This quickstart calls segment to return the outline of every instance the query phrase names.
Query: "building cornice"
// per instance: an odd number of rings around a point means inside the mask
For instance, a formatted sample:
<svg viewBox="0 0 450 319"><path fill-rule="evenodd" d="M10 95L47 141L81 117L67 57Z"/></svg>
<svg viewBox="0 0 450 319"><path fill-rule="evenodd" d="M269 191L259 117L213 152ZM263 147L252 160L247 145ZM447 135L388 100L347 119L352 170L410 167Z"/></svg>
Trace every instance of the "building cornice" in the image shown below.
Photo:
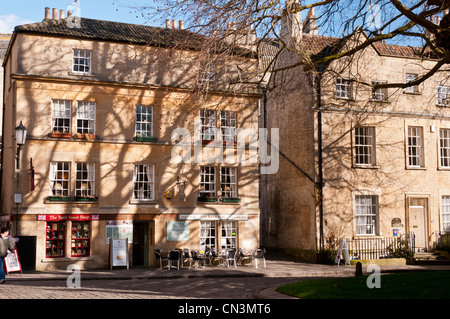
<svg viewBox="0 0 450 319"><path fill-rule="evenodd" d="M140 83L135 83L99 80L81 76L78 78L71 78L26 74L14 73L10 75L12 79L20 81L35 81L68 84L92 85L101 86L109 86L134 89L166 90L170 90L187 93L195 93L203 91L203 89L199 88L175 86ZM210 88L208 90L208 94L212 94L224 96L236 96L256 98L261 98L263 93L249 91L245 92L221 90Z"/></svg>

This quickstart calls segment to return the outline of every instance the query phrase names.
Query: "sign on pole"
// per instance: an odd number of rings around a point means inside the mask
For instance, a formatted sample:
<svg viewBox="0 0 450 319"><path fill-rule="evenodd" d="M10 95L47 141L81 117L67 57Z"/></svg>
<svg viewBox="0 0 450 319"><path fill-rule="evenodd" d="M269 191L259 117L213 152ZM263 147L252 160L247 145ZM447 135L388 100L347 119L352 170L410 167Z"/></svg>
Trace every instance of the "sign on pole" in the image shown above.
<svg viewBox="0 0 450 319"><path fill-rule="evenodd" d="M339 266L342 255L343 252L344 256L345 265L350 265L349 253L347 244L345 239L340 239L339 244L339 245L335 261L335 265L336 264Z"/></svg>

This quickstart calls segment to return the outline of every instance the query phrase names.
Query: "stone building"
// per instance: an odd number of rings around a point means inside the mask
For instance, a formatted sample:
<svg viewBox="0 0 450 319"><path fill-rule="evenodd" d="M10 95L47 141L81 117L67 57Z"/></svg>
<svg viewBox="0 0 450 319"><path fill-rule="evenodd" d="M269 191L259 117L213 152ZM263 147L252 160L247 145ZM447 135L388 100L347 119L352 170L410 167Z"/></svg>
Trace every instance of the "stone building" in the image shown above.
<svg viewBox="0 0 450 319"><path fill-rule="evenodd" d="M52 18L48 7L43 22L19 26L15 28L4 62L6 81L4 129L1 224L12 224L12 235L35 241L29 252L35 254L35 269L40 270L60 268L76 263L85 268L107 267L109 262L109 238L128 238L129 265L149 265L154 263L154 249L186 248L201 251L209 248L258 248L259 242L258 163L248 158L255 155L246 147L239 151L247 160L237 161L236 129L257 129L258 103L260 96L254 88L240 84L236 70L251 70L256 62L249 50L235 51L231 60L226 53L216 52L205 58L199 48L204 38L170 23L164 28L119 23L74 17L54 9ZM21 123L27 128L27 138L18 158L14 129ZM226 161L212 160L205 153L228 156ZM199 159L195 153L198 139L203 158Z"/></svg>
<svg viewBox="0 0 450 319"><path fill-rule="evenodd" d="M279 128L280 169L277 174L262 176L261 183L262 202L261 235L264 246L278 249L312 261L322 242L325 247L340 238L376 238L389 237L406 238L406 234L414 233L416 250L426 250L432 248L440 233L450 231L450 163L449 159L450 115L448 69L438 72L420 85L399 89L394 88L373 90L360 82L408 83L431 69L437 61L422 55L420 49L382 43L374 44L350 58L344 58L322 66L313 72L309 68L308 61L333 54L353 45L363 33L344 39L335 38L318 35L314 21L307 20L302 24L298 15L284 21L284 34L286 42L293 43L302 54L283 53L277 62L277 66L291 65L302 60L302 65L273 75L271 81L273 89L268 91L264 114L267 128ZM308 19L315 16L309 13Z"/></svg>
<svg viewBox="0 0 450 319"><path fill-rule="evenodd" d="M4 71L2 66L4 57L11 37L11 34L0 34L0 101L3 101L3 89ZM0 117L1 119L3 110L3 105L0 110Z"/></svg>

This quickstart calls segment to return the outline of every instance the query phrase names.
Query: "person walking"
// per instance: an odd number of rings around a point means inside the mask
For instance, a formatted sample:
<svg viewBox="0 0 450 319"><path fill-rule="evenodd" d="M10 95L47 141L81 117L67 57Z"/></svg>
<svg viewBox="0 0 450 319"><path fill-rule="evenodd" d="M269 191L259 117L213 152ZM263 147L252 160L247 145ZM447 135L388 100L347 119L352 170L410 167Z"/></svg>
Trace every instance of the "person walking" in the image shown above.
<svg viewBox="0 0 450 319"><path fill-rule="evenodd" d="M0 284L1 284L5 283L5 279L4 264L4 259L7 255L9 249L12 253L15 249L15 242L13 239L9 238L9 228L5 227L2 227L0 233Z"/></svg>

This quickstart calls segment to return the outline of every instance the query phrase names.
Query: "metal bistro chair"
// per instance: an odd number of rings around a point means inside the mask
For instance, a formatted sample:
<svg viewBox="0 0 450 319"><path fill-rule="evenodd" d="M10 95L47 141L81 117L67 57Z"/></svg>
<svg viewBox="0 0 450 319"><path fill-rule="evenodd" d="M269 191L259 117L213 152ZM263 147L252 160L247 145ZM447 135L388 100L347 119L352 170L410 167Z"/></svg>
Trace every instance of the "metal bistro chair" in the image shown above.
<svg viewBox="0 0 450 319"><path fill-rule="evenodd" d="M191 255L192 259L190 259L194 262L195 266L195 269L198 269L200 262L204 261L203 262L203 268L207 267L206 266L206 258L203 254L202 256L198 251L191 251ZM191 267L190 265L190 267L189 270Z"/></svg>
<svg viewBox="0 0 450 319"><path fill-rule="evenodd" d="M177 250L172 250L169 252L168 259L168 267L170 271L173 262L176 262L177 264L177 270L179 270L181 261L181 251Z"/></svg>
<svg viewBox="0 0 450 319"><path fill-rule="evenodd" d="M168 252L164 250L156 249L154 250L156 259L159 259L160 263L160 267L162 270L163 266L163 262L166 261L168 264Z"/></svg>
<svg viewBox="0 0 450 319"><path fill-rule="evenodd" d="M238 251L238 263L241 265L245 264L244 263L244 261L249 260L251 265L253 265L253 262L254 252L250 250L245 251L241 248L239 248Z"/></svg>
<svg viewBox="0 0 450 319"><path fill-rule="evenodd" d="M258 264L260 260L262 260L264 265L264 268L266 268L266 262L264 254L265 256L265 249L258 249L255 251L254 258L254 263L256 268L258 268Z"/></svg>
<svg viewBox="0 0 450 319"><path fill-rule="evenodd" d="M188 248L184 248L182 252L182 264L181 262L182 267L184 266L186 261L187 261L187 262L190 267L191 258L190 253Z"/></svg>
<svg viewBox="0 0 450 319"><path fill-rule="evenodd" d="M237 268L236 258L237 252L237 250L235 249L228 249L226 252L226 264L229 268L230 266L230 262L232 262L234 263L234 267Z"/></svg>
<svg viewBox="0 0 450 319"><path fill-rule="evenodd" d="M209 251L208 252L208 260L209 264L211 267L213 266L215 261L218 260L219 262L219 264L222 260L222 256L218 253L217 249L214 248Z"/></svg>

